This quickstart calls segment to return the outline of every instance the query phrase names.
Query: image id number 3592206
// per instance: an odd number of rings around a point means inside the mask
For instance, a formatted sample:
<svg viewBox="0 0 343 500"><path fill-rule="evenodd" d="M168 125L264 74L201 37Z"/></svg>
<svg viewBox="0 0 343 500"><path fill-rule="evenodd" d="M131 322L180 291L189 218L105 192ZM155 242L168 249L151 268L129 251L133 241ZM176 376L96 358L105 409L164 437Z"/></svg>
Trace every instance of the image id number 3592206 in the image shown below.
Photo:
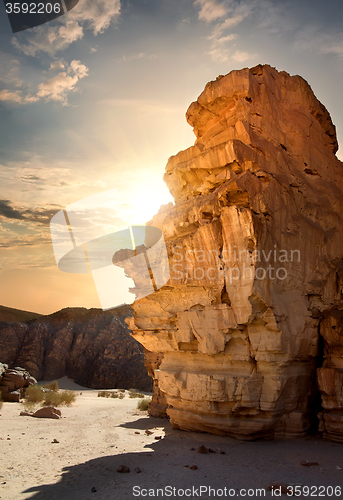
<svg viewBox="0 0 343 500"><path fill-rule="evenodd" d="M301 485L296 486L288 485L287 488L287 496L293 496L298 497L296 496L309 497L323 497L328 498L341 497L342 493L342 486L299 486ZM275 496L276 490L272 492L272 496Z"/></svg>
<svg viewBox="0 0 343 500"><path fill-rule="evenodd" d="M9 14L49 14L53 13L58 14L61 12L61 6L60 2L35 3L31 2L27 3L15 2L6 2L6 13Z"/></svg>

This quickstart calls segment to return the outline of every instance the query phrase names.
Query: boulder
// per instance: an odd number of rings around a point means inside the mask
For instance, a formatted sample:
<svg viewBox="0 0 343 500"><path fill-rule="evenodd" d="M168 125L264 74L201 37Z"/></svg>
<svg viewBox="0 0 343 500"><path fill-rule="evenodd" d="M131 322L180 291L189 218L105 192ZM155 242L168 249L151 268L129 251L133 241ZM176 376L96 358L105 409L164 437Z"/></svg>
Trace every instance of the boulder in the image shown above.
<svg viewBox="0 0 343 500"><path fill-rule="evenodd" d="M41 408L32 414L33 417L40 418L48 418L57 419L61 418L61 411L53 407L48 406L46 407Z"/></svg>

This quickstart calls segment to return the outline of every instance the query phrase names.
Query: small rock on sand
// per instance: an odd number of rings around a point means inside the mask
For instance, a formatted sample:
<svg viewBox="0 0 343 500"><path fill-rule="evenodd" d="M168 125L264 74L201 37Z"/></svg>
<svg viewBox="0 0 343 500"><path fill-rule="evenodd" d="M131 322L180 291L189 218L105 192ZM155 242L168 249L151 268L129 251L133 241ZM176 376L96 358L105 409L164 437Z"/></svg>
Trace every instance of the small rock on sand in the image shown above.
<svg viewBox="0 0 343 500"><path fill-rule="evenodd" d="M128 466L122 465L117 469L117 472L124 473L130 473L130 468Z"/></svg>

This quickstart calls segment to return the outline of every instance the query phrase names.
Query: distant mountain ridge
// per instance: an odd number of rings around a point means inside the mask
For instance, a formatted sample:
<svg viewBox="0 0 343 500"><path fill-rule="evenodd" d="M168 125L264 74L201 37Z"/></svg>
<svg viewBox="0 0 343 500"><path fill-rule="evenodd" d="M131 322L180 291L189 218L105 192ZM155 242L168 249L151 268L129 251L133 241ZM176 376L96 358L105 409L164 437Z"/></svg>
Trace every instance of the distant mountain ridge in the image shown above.
<svg viewBox="0 0 343 500"><path fill-rule="evenodd" d="M0 321L13 322L24 321L39 318L37 317L43 316L40 314L12 308L0 305Z"/></svg>
<svg viewBox="0 0 343 500"><path fill-rule="evenodd" d="M131 336L125 321L132 313L131 307L125 305L108 311L99 309L73 308L66 308L48 315L41 315L0 306L0 362L7 364L11 367L20 366L28 371L38 380L51 380L66 376L83 386L94 388L135 388L148 391L152 389L152 380L145 369L143 349Z"/></svg>

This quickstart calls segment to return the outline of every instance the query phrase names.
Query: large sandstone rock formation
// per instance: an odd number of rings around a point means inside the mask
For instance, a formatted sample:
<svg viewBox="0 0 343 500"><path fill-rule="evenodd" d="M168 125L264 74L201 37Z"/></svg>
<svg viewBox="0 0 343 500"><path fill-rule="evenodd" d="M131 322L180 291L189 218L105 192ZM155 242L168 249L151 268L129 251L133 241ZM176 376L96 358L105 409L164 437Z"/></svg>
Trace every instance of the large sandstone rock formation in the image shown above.
<svg viewBox="0 0 343 500"><path fill-rule="evenodd" d="M343 304L342 297L343 275L343 165L335 155L338 148L335 129L328 112L303 78L276 71L271 66L260 66L233 72L207 84L197 101L190 105L186 116L196 135L195 145L169 159L164 179L175 199L175 206L168 206L155 217L151 224L161 228L167 244L171 276L169 282L157 292L134 303L134 317L128 321L134 336L150 353L148 363L154 373L156 394L150 410L154 414L162 414L165 408L175 428L226 434L243 438L298 436L308 431L320 410L321 429L328 437L343 441Z"/></svg>
<svg viewBox="0 0 343 500"><path fill-rule="evenodd" d="M0 322L0 361L7 363L10 367L20 366L29 371L32 376L39 380L52 380L67 376L83 386L94 388L135 388L148 391L152 389L152 382L144 366L144 359L143 348L132 338L124 321L132 312L129 306L124 306L105 312L99 309L71 308L64 309L53 314L22 322Z"/></svg>

